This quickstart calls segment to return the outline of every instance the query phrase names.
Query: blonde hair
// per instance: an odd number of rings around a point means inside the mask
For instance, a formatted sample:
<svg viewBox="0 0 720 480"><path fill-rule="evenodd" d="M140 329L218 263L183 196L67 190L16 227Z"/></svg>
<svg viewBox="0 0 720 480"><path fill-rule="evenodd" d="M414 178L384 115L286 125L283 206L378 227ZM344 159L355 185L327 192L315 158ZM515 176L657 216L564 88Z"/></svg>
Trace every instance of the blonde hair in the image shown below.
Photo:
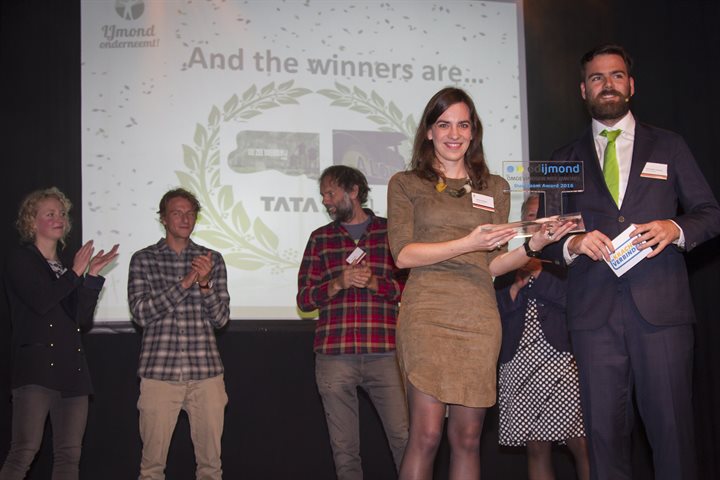
<svg viewBox="0 0 720 480"><path fill-rule="evenodd" d="M54 198L60 202L65 210L67 215L72 207L71 201L57 187L49 187L51 188L37 190L32 192L25 197L20 205L16 222L16 227L23 242L34 242L36 233L35 228L35 222L38 211L39 204L44 201L50 198ZM60 240L61 246L64 247L66 238L71 229L71 223L69 215L66 218L67 224L63 236Z"/></svg>

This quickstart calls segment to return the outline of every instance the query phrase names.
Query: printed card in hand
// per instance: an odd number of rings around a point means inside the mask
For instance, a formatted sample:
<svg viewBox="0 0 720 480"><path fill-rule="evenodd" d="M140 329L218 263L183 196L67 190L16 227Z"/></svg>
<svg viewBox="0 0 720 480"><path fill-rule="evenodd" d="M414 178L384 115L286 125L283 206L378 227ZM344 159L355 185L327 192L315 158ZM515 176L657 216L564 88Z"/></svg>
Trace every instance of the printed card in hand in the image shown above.
<svg viewBox="0 0 720 480"><path fill-rule="evenodd" d="M638 245L632 245L634 237L630 237L630 233L637 227L632 225L621 233L612 241L615 249L614 253L610 254L610 260L606 262L613 272L619 277L625 273L646 257L651 252L652 248L646 248L642 250L638 249Z"/></svg>

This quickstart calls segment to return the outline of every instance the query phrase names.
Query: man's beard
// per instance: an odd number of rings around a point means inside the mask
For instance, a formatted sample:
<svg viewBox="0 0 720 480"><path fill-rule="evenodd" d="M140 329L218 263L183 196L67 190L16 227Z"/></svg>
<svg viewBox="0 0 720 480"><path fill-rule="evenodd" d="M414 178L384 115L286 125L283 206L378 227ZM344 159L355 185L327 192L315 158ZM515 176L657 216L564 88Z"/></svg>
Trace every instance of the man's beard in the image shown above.
<svg viewBox="0 0 720 480"><path fill-rule="evenodd" d="M592 118L600 121L609 120L616 120L625 116L630 108L629 97L616 90L609 91L603 91L596 98L592 99L588 96L585 103ZM617 101L603 101L598 98L600 95L611 93L617 96Z"/></svg>
<svg viewBox="0 0 720 480"><path fill-rule="evenodd" d="M345 197L342 202L334 206L335 210L334 214L328 210L328 213L333 220L341 223L345 223L349 222L352 218L353 214L353 207L346 193Z"/></svg>

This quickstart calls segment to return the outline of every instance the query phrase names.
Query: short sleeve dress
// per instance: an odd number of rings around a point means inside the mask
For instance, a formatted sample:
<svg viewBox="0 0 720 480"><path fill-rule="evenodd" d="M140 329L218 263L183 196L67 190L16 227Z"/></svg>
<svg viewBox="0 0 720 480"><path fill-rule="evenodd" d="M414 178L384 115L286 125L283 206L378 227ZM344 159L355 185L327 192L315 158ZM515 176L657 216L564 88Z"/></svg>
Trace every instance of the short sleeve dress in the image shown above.
<svg viewBox="0 0 720 480"><path fill-rule="evenodd" d="M445 403L476 407L489 407L496 403L496 370L501 338L501 326L489 264L492 259L505 250L495 250L491 252L472 252L432 265L412 268L402 296L397 331L397 350L399 362L407 380L417 389ZM454 198L446 192L438 192L433 182L421 178L412 172L402 172L393 176L388 185L388 233L390 246L395 259L405 245L415 242L432 243L462 238L480 224L507 223L510 203L509 186L500 176L490 175L485 189L472 192L493 198L493 211L473 207L471 195ZM447 179L448 188L461 188L464 180Z"/></svg>

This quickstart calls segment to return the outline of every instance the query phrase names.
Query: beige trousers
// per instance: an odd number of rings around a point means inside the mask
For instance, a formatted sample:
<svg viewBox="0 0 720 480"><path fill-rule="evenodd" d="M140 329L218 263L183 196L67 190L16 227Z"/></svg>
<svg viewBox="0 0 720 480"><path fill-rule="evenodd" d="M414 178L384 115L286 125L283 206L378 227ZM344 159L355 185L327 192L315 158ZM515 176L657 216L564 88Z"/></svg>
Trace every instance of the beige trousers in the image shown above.
<svg viewBox="0 0 720 480"><path fill-rule="evenodd" d="M143 446L139 480L161 480L165 478L165 469L168 450L180 410L184 410L188 415L193 445L197 464L196 480L218 480L222 479L221 454L221 440L224 423L224 410L228 400L222 375L207 379L191 381L164 381L142 378L140 386L140 395L137 406L139 411L139 427Z"/></svg>

